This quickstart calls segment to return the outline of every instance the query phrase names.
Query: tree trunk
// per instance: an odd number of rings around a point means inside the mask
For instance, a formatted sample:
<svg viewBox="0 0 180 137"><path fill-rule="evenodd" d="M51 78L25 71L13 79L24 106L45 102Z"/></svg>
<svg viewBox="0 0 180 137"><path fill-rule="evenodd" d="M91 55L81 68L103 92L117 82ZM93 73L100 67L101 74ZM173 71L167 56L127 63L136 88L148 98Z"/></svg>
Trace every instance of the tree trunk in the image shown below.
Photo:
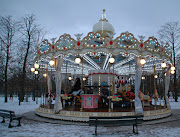
<svg viewBox="0 0 180 137"><path fill-rule="evenodd" d="M20 101L21 103L24 99L24 92L25 94L24 89L25 84L26 72L26 64L29 51L30 43L30 38L31 40L30 35L28 41L26 52L26 54L24 59L23 68L22 79L21 88L20 97L19 95L20 99L19 104L20 106Z"/></svg>
<svg viewBox="0 0 180 137"><path fill-rule="evenodd" d="M7 45L7 53L6 60L5 73L5 102L7 102L8 89L7 76L7 71L9 59L9 45Z"/></svg>

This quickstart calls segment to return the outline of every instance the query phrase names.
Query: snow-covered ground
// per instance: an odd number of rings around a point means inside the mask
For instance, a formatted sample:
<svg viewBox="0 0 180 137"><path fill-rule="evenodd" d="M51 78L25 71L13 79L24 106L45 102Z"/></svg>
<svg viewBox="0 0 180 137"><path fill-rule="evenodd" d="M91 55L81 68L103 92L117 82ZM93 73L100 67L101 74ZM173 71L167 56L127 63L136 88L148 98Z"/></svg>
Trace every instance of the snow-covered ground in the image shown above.
<svg viewBox="0 0 180 137"><path fill-rule="evenodd" d="M0 123L0 137L4 137L5 136L10 137L14 136L15 137L35 137L33 136L47 137L93 137L94 131L94 127L75 125L70 125L54 124L41 122L23 119L22 121L22 125L23 126L19 127L8 128L8 118L6 123ZM154 137L162 137L160 136L167 137L180 137L180 120L172 122L169 124L165 123L153 125L147 125L139 126L139 134L135 136L132 132L132 126L124 127L98 127L98 136L107 137L111 136L116 137L130 137L128 136L135 137L145 137L145 136L149 137L153 136ZM13 101L9 100L8 99L8 103L4 103L4 98L0 96L0 109L6 109L15 111L16 116L17 115L21 115L26 112L33 111L38 107L41 101L40 97L38 100L38 105L37 103L32 101L32 98L28 98L29 102L22 102L20 106L18 104L18 99L13 97ZM175 102L170 97L170 104L172 109L177 111L180 110L180 100L179 98L179 102ZM163 101L160 102L163 103Z"/></svg>

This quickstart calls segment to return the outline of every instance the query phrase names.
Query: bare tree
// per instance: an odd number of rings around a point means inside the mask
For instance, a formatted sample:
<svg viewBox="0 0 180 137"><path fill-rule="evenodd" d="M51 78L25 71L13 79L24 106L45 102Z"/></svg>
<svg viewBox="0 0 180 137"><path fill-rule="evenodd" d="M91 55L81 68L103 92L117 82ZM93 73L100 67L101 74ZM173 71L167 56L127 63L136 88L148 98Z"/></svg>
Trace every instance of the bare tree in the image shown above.
<svg viewBox="0 0 180 137"><path fill-rule="evenodd" d="M158 32L159 35L161 40L162 40L169 43L172 47L173 51L173 59L174 67L176 67L176 54L179 52L180 48L180 26L179 22L169 22L165 24L166 25L161 26L161 28ZM175 102L179 101L178 100L177 90L176 85L177 87L176 81L177 83L176 78L176 72L174 75L174 84L175 98Z"/></svg>
<svg viewBox="0 0 180 137"><path fill-rule="evenodd" d="M36 18L34 14L30 14L32 15L25 15L22 19L21 24L21 28L20 32L22 33L22 41L24 48L23 46L24 51L25 49L24 54L23 64L22 75L21 90L20 95L20 99L19 104L20 106L20 102L24 100L24 92L25 94L24 88L26 76L26 72L31 69L30 68L30 67L33 63L34 54L33 54L38 42L36 41L39 41L39 38L41 34L42 29L40 29L40 25L37 25L36 20Z"/></svg>
<svg viewBox="0 0 180 137"><path fill-rule="evenodd" d="M8 75L7 71L8 73L8 68L10 56L10 48L13 44L13 40L15 33L17 30L18 26L18 22L13 20L11 16L6 16L8 17L0 17L0 33L1 47L2 45L1 50L2 55L1 53L2 56L4 50L5 59L6 60L1 63L3 63L5 67L3 68L4 72L4 76L5 90L4 88L5 96L5 102L7 102L8 88Z"/></svg>

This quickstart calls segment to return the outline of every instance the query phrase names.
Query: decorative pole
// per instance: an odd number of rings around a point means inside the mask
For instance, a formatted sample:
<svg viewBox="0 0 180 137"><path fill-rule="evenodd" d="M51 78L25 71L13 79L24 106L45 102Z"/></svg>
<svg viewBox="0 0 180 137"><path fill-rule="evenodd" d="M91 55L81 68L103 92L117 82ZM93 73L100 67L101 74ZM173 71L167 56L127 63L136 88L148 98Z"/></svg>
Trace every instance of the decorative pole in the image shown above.
<svg viewBox="0 0 180 137"><path fill-rule="evenodd" d="M83 56L82 58L82 80L81 89L81 93L83 90Z"/></svg>
<svg viewBox="0 0 180 137"><path fill-rule="evenodd" d="M155 71L155 65L153 66L154 68L154 94L156 90L156 84ZM155 105L154 109L156 110L157 103L157 99L155 97Z"/></svg>
<svg viewBox="0 0 180 137"><path fill-rule="evenodd" d="M158 74L159 80L159 87L160 99L160 109L161 107L161 91L160 93L161 90L160 85L161 87L160 80L160 74Z"/></svg>
<svg viewBox="0 0 180 137"><path fill-rule="evenodd" d="M109 89L109 107L108 112L111 112L111 103L110 96L111 84L108 86L110 86ZM109 84L110 82L110 61L109 64L109 75L108 73L109 77Z"/></svg>
<svg viewBox="0 0 180 137"><path fill-rule="evenodd" d="M166 63L164 61L161 65L162 69L162 73L163 83L163 88L164 102L164 109L166 107L166 103L165 94L165 81L164 70L166 67Z"/></svg>

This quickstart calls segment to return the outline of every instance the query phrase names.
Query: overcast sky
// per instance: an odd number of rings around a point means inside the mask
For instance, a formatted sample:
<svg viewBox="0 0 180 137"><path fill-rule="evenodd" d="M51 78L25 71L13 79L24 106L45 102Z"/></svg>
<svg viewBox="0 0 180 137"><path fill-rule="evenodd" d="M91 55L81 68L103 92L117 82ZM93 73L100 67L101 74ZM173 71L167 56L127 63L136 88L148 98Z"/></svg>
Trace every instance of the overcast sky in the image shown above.
<svg viewBox="0 0 180 137"><path fill-rule="evenodd" d="M128 31L134 34L137 39L137 35L142 35L146 36L145 40L152 36L158 37L157 32L159 28L167 22L172 21L180 21L180 0L0 0L0 16L10 15L14 17L14 19L18 19L27 14L35 14L39 24L44 28L47 32L46 38L49 39L53 37L59 38L59 36L65 33L71 34L71 36L75 38L73 34L82 33L84 38L88 32L91 32L94 24L97 23L102 16L102 10L106 8L106 17L109 22L113 25L116 34L115 37L119 36L123 32Z"/></svg>

